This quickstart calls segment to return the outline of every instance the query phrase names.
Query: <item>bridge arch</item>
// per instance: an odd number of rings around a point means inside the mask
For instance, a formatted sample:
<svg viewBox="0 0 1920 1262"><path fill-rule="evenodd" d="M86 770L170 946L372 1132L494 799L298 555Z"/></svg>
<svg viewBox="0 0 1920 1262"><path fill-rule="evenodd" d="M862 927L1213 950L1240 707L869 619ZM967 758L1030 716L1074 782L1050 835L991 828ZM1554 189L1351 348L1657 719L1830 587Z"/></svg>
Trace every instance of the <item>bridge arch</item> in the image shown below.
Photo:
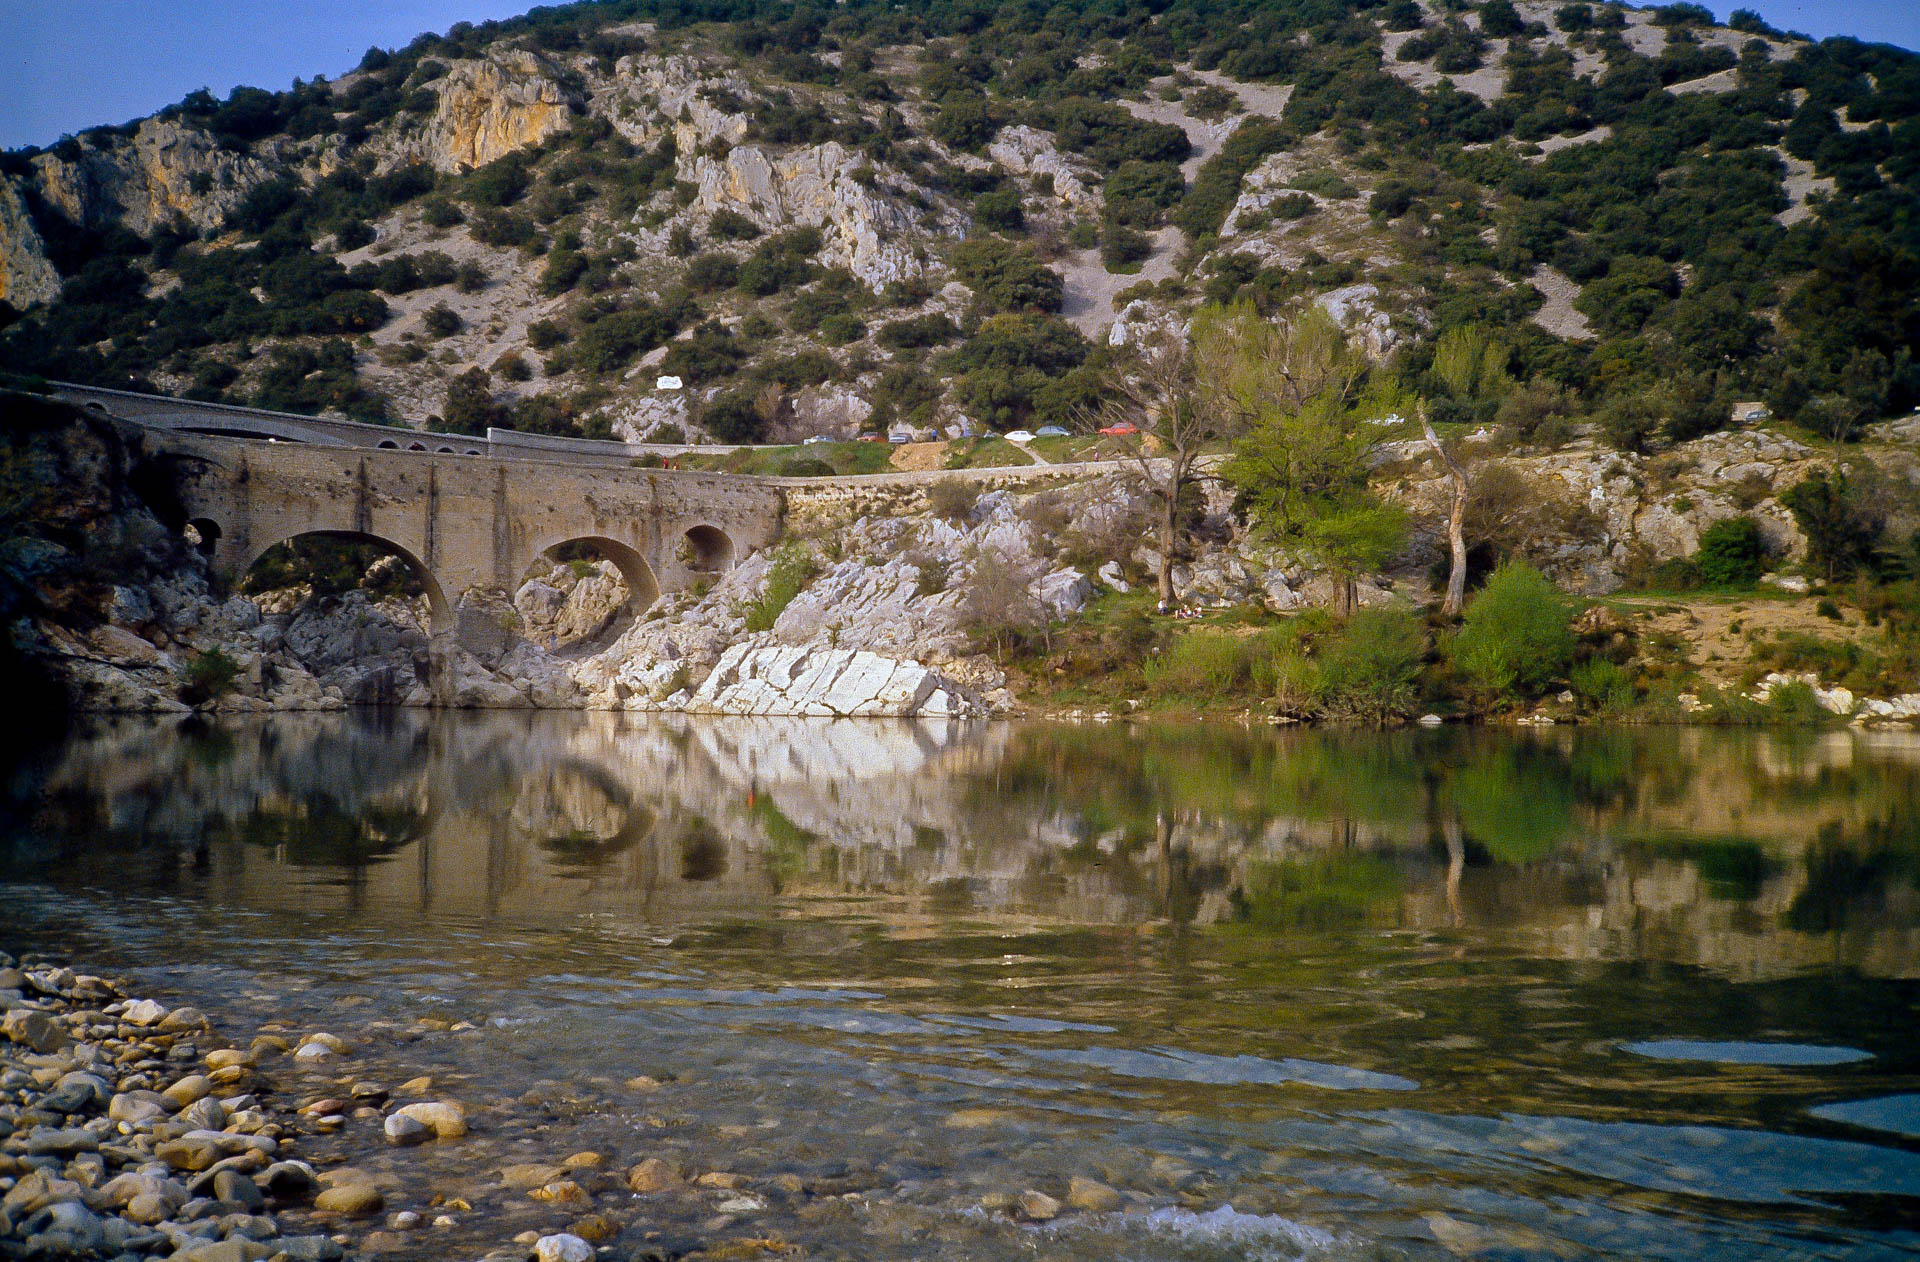
<svg viewBox="0 0 1920 1262"><path fill-rule="evenodd" d="M200 517L192 519L185 523L190 543L201 556L210 560L215 556L219 541L224 533L218 523L210 518Z"/></svg>
<svg viewBox="0 0 1920 1262"><path fill-rule="evenodd" d="M384 536L365 532L322 529L298 532L274 539L254 548L240 558L235 581L244 576L271 548L301 539L318 538L370 545L399 558L419 582L429 602L429 635L436 635L455 626L454 611L437 576L409 549Z"/></svg>
<svg viewBox="0 0 1920 1262"><path fill-rule="evenodd" d="M726 532L709 524L697 524L684 533L681 554L684 567L692 573L713 574L724 572L732 566L736 553L734 542Z"/></svg>
<svg viewBox="0 0 1920 1262"><path fill-rule="evenodd" d="M557 549L570 545L585 545L604 556L619 572L627 588L629 610L636 615L651 607L661 596L661 588L654 569L640 552L631 545L606 536L592 535L555 537L539 545L532 554L529 565Z"/></svg>

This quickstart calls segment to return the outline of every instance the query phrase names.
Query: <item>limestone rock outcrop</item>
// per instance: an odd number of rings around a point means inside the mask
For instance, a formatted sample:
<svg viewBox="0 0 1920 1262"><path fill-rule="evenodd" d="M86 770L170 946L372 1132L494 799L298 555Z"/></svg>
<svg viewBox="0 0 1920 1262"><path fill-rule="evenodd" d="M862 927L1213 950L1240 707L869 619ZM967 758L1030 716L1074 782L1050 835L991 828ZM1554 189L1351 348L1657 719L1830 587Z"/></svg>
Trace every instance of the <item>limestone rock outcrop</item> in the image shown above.
<svg viewBox="0 0 1920 1262"><path fill-rule="evenodd" d="M988 149L989 156L1012 172L1033 177L1050 176L1054 196L1068 208L1096 213L1100 210L1099 197L1089 189L1082 172L1077 170L1058 152L1051 134L1022 124L1002 128Z"/></svg>
<svg viewBox="0 0 1920 1262"><path fill-rule="evenodd" d="M0 179L0 301L20 310L52 299L58 294L61 282L56 270L46 256L44 243L33 222L18 188L11 179Z"/></svg>
<svg viewBox="0 0 1920 1262"><path fill-rule="evenodd" d="M684 708L691 713L836 717L965 717L980 712L977 704L954 684L929 667L858 650L834 649L818 650L795 646L759 646L746 642L732 646Z"/></svg>
<svg viewBox="0 0 1920 1262"><path fill-rule="evenodd" d="M435 85L440 100L426 125L394 146L388 166L418 159L446 172L483 166L522 148L537 144L570 127L581 97L564 85L557 69L544 58L524 50L500 49L483 58L455 62Z"/></svg>
<svg viewBox="0 0 1920 1262"><path fill-rule="evenodd" d="M105 145L82 139L79 155L70 160L51 150L34 156L33 163L35 189L52 209L75 224L91 227L118 224L144 235L181 217L200 231L219 226L254 188L272 178L280 168L273 150L254 155L225 149L210 133L177 120L154 117L143 120L130 138L118 138Z"/></svg>
<svg viewBox="0 0 1920 1262"><path fill-rule="evenodd" d="M927 262L910 242L921 230L904 204L869 187L854 176L867 160L834 141L774 156L758 146L736 145L722 159L701 154L693 160L693 177L699 188L695 210L708 215L725 208L747 216L767 230L800 225L823 228L825 242L819 260L830 266L843 266L876 291L890 282L920 275ZM956 222L945 226L956 233L962 226Z"/></svg>

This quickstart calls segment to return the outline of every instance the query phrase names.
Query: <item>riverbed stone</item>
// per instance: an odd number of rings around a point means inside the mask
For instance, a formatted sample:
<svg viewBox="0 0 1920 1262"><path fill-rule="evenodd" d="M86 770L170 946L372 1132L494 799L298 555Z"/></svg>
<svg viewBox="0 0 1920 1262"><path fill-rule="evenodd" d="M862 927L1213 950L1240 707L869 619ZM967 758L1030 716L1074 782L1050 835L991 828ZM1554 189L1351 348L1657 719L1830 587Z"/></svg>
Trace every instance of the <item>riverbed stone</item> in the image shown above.
<svg viewBox="0 0 1920 1262"><path fill-rule="evenodd" d="M626 1183L630 1190L639 1193L654 1193L681 1186L684 1181L678 1172L667 1162L657 1157L645 1159L626 1172Z"/></svg>
<svg viewBox="0 0 1920 1262"><path fill-rule="evenodd" d="M594 1251L593 1246L579 1236L568 1233L557 1233L540 1237L533 1243L534 1255L538 1262L592 1262Z"/></svg>
<svg viewBox="0 0 1920 1262"><path fill-rule="evenodd" d="M212 1185L214 1197L225 1204L238 1205L249 1211L257 1210L265 1205L265 1197L253 1180L232 1169L223 1169L215 1174Z"/></svg>
<svg viewBox="0 0 1920 1262"><path fill-rule="evenodd" d="M146 1027L158 1025L169 1013L168 1009L156 1001L149 999L140 999L129 1005L122 1014L122 1019L131 1024Z"/></svg>
<svg viewBox="0 0 1920 1262"><path fill-rule="evenodd" d="M396 1111L397 1115L406 1116L428 1127L437 1139L451 1139L465 1136L468 1128L466 1111L459 1103L448 1101L433 1101L405 1105Z"/></svg>
<svg viewBox="0 0 1920 1262"><path fill-rule="evenodd" d="M335 1262L344 1257L344 1249L339 1243L324 1235L281 1237L275 1242L277 1250L296 1262Z"/></svg>
<svg viewBox="0 0 1920 1262"><path fill-rule="evenodd" d="M0 1033L12 1042L26 1046L31 1051L42 1054L51 1054L72 1041L63 1026L44 1012L23 1008L15 1008L8 1011L0 1021Z"/></svg>
<svg viewBox="0 0 1920 1262"><path fill-rule="evenodd" d="M54 1090L39 1101L39 1107L67 1115L91 1113L105 1106L111 1100L112 1090L109 1084L97 1074L76 1070L64 1074L55 1082Z"/></svg>
<svg viewBox="0 0 1920 1262"><path fill-rule="evenodd" d="M212 1089L212 1084L205 1075L191 1074L180 1079L160 1093L163 1101L177 1111L206 1097Z"/></svg>
<svg viewBox="0 0 1920 1262"><path fill-rule="evenodd" d="M270 1164L261 1176L260 1183L269 1196L280 1201L305 1201L314 1195L319 1185L313 1168L303 1161L283 1161Z"/></svg>
<svg viewBox="0 0 1920 1262"><path fill-rule="evenodd" d="M1105 1213L1117 1210L1122 1203L1121 1194L1112 1187L1090 1177L1075 1175L1070 1178L1066 1202L1072 1208L1086 1212Z"/></svg>
<svg viewBox="0 0 1920 1262"><path fill-rule="evenodd" d="M27 1153L32 1156L48 1156L71 1158L80 1153L98 1152L99 1138L88 1130L78 1127L53 1128L49 1127L38 1127L27 1134Z"/></svg>
<svg viewBox="0 0 1920 1262"><path fill-rule="evenodd" d="M403 1112L395 1112L384 1120L383 1129L388 1141L398 1146L409 1146L425 1142L434 1137L433 1129L425 1123Z"/></svg>
<svg viewBox="0 0 1920 1262"><path fill-rule="evenodd" d="M528 1194L533 1199L548 1203L563 1205L585 1205L591 1203L591 1196L581 1185L570 1179L561 1179L530 1190Z"/></svg>
<svg viewBox="0 0 1920 1262"><path fill-rule="evenodd" d="M324 1190L314 1200L315 1207L323 1211L353 1216L363 1216L379 1212L384 1206L384 1196L378 1189L366 1184L345 1184Z"/></svg>
<svg viewBox="0 0 1920 1262"><path fill-rule="evenodd" d="M620 1225L605 1214L591 1214L569 1224L568 1233L597 1244L613 1239L620 1232Z"/></svg>
<svg viewBox="0 0 1920 1262"><path fill-rule="evenodd" d="M195 1245L188 1249L175 1253L173 1262L260 1262L278 1252L278 1248L247 1238L232 1238L226 1240Z"/></svg>
<svg viewBox="0 0 1920 1262"><path fill-rule="evenodd" d="M1033 1221L1040 1222L1049 1221L1058 1216L1061 1211L1061 1202L1043 1192L1029 1189L1018 1194L1015 1198L1015 1207L1023 1218Z"/></svg>
<svg viewBox="0 0 1920 1262"><path fill-rule="evenodd" d="M104 1252L107 1242L104 1221L81 1202L69 1200L50 1204L32 1214L21 1225L20 1232L25 1238L26 1256L32 1258L71 1256L85 1257Z"/></svg>

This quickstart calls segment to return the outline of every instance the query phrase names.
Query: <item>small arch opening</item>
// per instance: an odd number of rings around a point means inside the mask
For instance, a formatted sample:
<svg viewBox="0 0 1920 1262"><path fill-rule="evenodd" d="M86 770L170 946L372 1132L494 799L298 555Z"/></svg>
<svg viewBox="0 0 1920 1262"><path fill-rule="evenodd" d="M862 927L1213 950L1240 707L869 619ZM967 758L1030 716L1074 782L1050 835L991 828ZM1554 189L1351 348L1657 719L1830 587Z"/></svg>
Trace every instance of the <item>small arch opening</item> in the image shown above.
<svg viewBox="0 0 1920 1262"><path fill-rule="evenodd" d="M436 449L436 454L455 454L454 449L450 446L442 445Z"/></svg>
<svg viewBox="0 0 1920 1262"><path fill-rule="evenodd" d="M512 599L525 637L555 652L585 654L608 646L660 597L660 587L651 567L633 547L609 538L589 536L563 540L541 550L525 571Z"/></svg>
<svg viewBox="0 0 1920 1262"><path fill-rule="evenodd" d="M211 560L223 533L219 525L211 519L203 518L196 518L187 522L182 531L183 538L202 557Z"/></svg>
<svg viewBox="0 0 1920 1262"><path fill-rule="evenodd" d="M406 450L425 453L427 449L422 443L414 442Z"/></svg>
<svg viewBox="0 0 1920 1262"><path fill-rule="evenodd" d="M475 449L470 448L463 453L468 456L479 456L483 453Z"/></svg>
<svg viewBox="0 0 1920 1262"><path fill-rule="evenodd" d="M702 524L693 527L686 531L678 551L681 563L689 572L710 574L723 572L732 565L735 552L733 541L725 532L713 526Z"/></svg>
<svg viewBox="0 0 1920 1262"><path fill-rule="evenodd" d="M390 439L386 439L381 441L376 445L380 449L399 450L399 444L395 441Z"/></svg>

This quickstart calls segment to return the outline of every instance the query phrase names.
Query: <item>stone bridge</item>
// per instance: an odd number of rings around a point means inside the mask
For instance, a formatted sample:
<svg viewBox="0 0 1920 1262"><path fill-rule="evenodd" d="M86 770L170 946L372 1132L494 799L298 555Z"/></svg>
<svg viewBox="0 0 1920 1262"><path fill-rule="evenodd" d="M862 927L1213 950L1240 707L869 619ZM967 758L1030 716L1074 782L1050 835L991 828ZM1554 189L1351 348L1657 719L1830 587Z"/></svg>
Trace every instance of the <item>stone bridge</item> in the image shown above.
<svg viewBox="0 0 1920 1262"><path fill-rule="evenodd" d="M449 435L58 383L54 396L140 428L146 449L172 466L178 528L192 526L216 574L235 584L271 546L317 534L372 543L402 557L427 591L434 639L449 633L478 651L495 649L509 636L511 595L537 559L564 544L588 544L619 569L636 613L667 593L712 577L779 538L790 520L817 532L862 514L911 511L922 506L928 484L954 478L985 487L1041 484L1129 468L1125 462L812 478L776 478L636 467L633 455L658 448L490 430L485 438Z"/></svg>
<svg viewBox="0 0 1920 1262"><path fill-rule="evenodd" d="M227 433L171 422L196 413L168 409L176 400L131 395L93 408L141 427L146 451L171 467L177 527L192 527L216 574L235 583L271 546L313 534L372 543L403 558L426 590L434 639L453 631L465 646L485 651L507 637L511 594L538 559L564 544L588 544L621 571L636 612L666 593L716 575L779 537L785 518L784 491L775 481L546 455L422 451L413 444L442 436L370 426L381 444L398 439L406 446L362 445L341 440L359 435L353 424L265 414L231 416ZM244 431L248 423L290 426L286 435Z"/></svg>

